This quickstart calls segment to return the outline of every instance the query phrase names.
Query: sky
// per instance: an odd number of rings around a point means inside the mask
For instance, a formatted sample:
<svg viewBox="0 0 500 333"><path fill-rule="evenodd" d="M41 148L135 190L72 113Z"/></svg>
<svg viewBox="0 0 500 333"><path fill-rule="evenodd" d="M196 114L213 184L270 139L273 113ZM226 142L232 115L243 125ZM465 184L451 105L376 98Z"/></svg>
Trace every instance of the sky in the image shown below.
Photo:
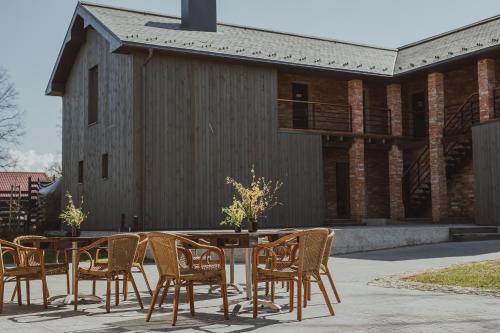
<svg viewBox="0 0 500 333"><path fill-rule="evenodd" d="M394 48L489 17L500 14L500 0L422 0L416 1L394 0L217 0L218 21L314 36L324 37ZM76 5L77 0L0 0L0 67L7 70L19 93L17 103L24 112L25 134L20 145L12 148L12 153L18 160L17 170L41 171L61 158L61 128L62 98L45 96L44 92ZM180 15L180 0L96 0L92 2L165 13L171 15Z"/></svg>

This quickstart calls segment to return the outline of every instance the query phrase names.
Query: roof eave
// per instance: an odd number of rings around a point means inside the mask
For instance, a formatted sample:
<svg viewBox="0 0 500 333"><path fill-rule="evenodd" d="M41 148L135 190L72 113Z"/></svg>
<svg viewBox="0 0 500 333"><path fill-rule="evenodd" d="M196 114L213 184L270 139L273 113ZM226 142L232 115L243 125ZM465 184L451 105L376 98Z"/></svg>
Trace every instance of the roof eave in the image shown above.
<svg viewBox="0 0 500 333"><path fill-rule="evenodd" d="M79 3L78 3L75 9L73 16L62 45L45 91L45 94L49 96L63 96L65 91L65 85L72 63L76 57L78 51L85 41L85 30L92 28L99 32L110 44L110 51L113 52L121 46L121 40L92 14Z"/></svg>

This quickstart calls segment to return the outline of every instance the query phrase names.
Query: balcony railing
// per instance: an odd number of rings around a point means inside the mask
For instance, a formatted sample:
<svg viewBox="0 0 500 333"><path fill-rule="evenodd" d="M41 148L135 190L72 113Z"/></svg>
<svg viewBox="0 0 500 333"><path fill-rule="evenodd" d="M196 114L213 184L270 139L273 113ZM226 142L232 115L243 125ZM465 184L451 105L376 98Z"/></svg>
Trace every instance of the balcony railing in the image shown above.
<svg viewBox="0 0 500 333"><path fill-rule="evenodd" d="M278 119L280 128L312 129L339 132L351 132L352 128L351 119L351 109L349 105L314 102L292 100L282 99L278 99Z"/></svg>
<svg viewBox="0 0 500 333"><path fill-rule="evenodd" d="M368 107L364 109L364 133L368 134L392 135L391 124L391 110L386 108L378 107Z"/></svg>

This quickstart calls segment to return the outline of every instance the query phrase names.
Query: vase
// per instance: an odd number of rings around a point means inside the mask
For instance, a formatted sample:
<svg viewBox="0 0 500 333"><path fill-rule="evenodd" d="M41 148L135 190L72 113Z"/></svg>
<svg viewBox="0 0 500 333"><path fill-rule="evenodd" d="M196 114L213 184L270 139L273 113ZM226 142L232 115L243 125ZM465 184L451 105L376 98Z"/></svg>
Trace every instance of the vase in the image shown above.
<svg viewBox="0 0 500 333"><path fill-rule="evenodd" d="M255 219L249 218L247 221L248 232L253 233L258 231L258 226L257 219Z"/></svg>
<svg viewBox="0 0 500 333"><path fill-rule="evenodd" d="M235 224L234 229L236 233L241 233L242 229L241 230L241 225L236 225Z"/></svg>
<svg viewBox="0 0 500 333"><path fill-rule="evenodd" d="M71 230L71 237L80 237L81 232L80 228L72 227Z"/></svg>

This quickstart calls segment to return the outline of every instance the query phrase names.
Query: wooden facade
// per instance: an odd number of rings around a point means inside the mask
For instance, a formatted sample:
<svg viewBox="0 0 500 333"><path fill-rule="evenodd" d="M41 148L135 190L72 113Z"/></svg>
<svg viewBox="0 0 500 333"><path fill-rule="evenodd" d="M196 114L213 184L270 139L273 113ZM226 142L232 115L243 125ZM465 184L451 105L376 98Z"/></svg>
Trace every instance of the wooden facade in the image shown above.
<svg viewBox="0 0 500 333"><path fill-rule="evenodd" d="M473 164L475 184L476 208L476 221L480 221L480 224L493 225L500 225L500 134L500 122L490 122L473 127L473 149L474 153Z"/></svg>
<svg viewBox="0 0 500 333"><path fill-rule="evenodd" d="M284 183L280 196L281 205L274 209L263 224L272 227L317 226L323 222L322 140L318 135L279 133L277 121L277 73L275 69L228 64L206 60L196 60L155 54L150 58L143 54L117 55L109 52L107 42L91 29L70 74L63 100L63 162L64 176L63 189L84 200L89 219L84 228L95 230L118 230L125 216L125 228L133 226L133 216L137 216L142 230L217 228L221 219L221 208L231 202L233 190L224 180L229 176L244 182L248 181L250 167L254 166L258 174ZM87 125L87 71L95 65L99 67L99 114L97 124ZM109 178L101 178L101 158L104 153L109 155ZM78 184L78 162L84 160L83 184Z"/></svg>

